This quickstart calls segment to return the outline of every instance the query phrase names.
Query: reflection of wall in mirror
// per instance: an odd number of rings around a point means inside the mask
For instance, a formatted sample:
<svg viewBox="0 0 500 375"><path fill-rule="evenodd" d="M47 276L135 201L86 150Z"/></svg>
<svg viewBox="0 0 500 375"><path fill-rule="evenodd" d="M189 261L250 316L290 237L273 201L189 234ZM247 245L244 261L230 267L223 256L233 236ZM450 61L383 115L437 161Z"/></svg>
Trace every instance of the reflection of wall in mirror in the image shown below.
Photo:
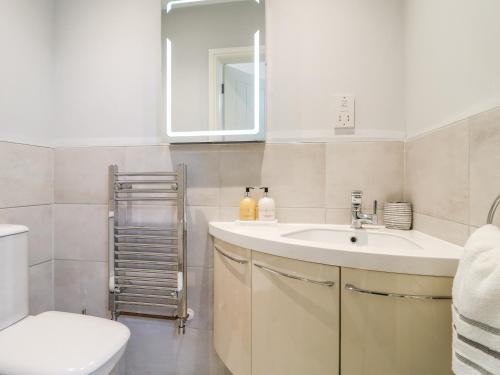
<svg viewBox="0 0 500 375"><path fill-rule="evenodd" d="M172 127L174 131L193 131L209 129L208 68L209 56L208 51L211 49L252 46L254 34L259 29L261 36L261 45L265 40L265 17L263 7L256 6L254 1L237 1L217 4L193 6L171 10L164 19L164 25L166 33L172 44Z"/></svg>

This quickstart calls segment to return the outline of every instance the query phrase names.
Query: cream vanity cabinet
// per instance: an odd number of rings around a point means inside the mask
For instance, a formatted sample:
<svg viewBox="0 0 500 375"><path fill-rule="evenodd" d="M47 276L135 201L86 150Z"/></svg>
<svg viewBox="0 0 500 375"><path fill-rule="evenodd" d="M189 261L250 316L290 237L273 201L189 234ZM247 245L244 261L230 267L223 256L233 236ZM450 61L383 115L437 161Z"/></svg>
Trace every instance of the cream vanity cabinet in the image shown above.
<svg viewBox="0 0 500 375"><path fill-rule="evenodd" d="M339 356L339 267L330 266L300 261L253 252L252 261L252 375L269 375L338 374Z"/></svg>
<svg viewBox="0 0 500 375"><path fill-rule="evenodd" d="M341 289L341 375L348 375L440 375L451 374L451 302L448 298L451 294L452 278L410 275L342 268L341 273L342 284Z"/></svg>
<svg viewBox="0 0 500 375"><path fill-rule="evenodd" d="M236 375L244 375L251 374L251 251L215 239L214 248L214 347L219 356L229 370Z"/></svg>
<svg viewBox="0 0 500 375"><path fill-rule="evenodd" d="M451 277L437 277L362 270L301 261L248 250L216 240L214 255L214 297L215 301L214 332L215 350L234 375L301 375L305 374L324 375L438 375L451 374Z"/></svg>

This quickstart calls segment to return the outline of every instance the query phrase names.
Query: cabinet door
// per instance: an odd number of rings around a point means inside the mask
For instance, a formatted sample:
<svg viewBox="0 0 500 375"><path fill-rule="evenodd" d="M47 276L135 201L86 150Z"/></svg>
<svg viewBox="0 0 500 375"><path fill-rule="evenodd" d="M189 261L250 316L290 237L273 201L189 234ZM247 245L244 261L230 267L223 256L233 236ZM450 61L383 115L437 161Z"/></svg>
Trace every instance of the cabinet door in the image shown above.
<svg viewBox="0 0 500 375"><path fill-rule="evenodd" d="M252 375L270 375L339 374L339 269L335 267L299 261L253 252L252 283Z"/></svg>
<svg viewBox="0 0 500 375"><path fill-rule="evenodd" d="M451 374L451 299L431 299L423 297L435 296L451 296L452 278L407 275L342 268L341 273L342 286L341 295L341 375L348 375L435 375ZM371 291L380 294L370 294Z"/></svg>
<svg viewBox="0 0 500 375"><path fill-rule="evenodd" d="M244 375L251 374L251 251L246 249L215 240L214 249L214 347L219 356L229 370L235 375Z"/></svg>

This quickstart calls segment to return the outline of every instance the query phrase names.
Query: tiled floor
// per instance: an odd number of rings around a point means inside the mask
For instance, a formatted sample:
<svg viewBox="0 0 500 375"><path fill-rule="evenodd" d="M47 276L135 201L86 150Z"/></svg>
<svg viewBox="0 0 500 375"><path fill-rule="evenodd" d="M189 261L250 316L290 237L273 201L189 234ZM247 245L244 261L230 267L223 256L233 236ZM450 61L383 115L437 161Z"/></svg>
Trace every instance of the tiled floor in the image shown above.
<svg viewBox="0 0 500 375"><path fill-rule="evenodd" d="M131 331L131 336L125 356L126 375L230 375L230 373L218 358L214 351L212 343L212 331L192 328L188 327L185 335L177 335L176 322L132 317L120 317L120 321L129 327Z"/></svg>

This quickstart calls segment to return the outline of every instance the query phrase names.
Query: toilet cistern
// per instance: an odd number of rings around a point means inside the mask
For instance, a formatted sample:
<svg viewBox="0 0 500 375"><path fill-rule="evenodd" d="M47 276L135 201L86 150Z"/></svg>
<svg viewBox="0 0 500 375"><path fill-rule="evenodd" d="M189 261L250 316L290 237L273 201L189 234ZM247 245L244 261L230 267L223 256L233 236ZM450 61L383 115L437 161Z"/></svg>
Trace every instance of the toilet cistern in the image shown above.
<svg viewBox="0 0 500 375"><path fill-rule="evenodd" d="M351 226L356 229L362 228L362 225L365 224L378 225L377 204L377 200L374 200L373 207L373 214L362 213L362 198L363 194L361 190L356 190L351 192L351 211L352 219Z"/></svg>

